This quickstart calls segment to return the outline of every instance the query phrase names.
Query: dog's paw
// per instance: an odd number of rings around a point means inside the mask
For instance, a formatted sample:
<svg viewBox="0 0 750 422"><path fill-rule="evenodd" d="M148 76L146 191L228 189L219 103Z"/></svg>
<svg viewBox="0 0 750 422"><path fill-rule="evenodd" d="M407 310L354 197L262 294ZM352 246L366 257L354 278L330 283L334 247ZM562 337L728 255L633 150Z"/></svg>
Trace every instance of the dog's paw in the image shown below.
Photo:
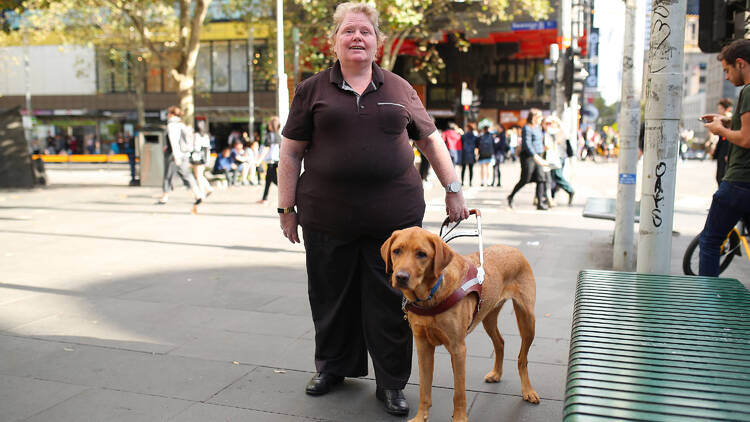
<svg viewBox="0 0 750 422"><path fill-rule="evenodd" d="M540 402L540 398L538 394L535 390L531 389L529 391L523 392L523 399L532 403L538 404Z"/></svg>
<svg viewBox="0 0 750 422"><path fill-rule="evenodd" d="M485 374L484 380L485 382L490 383L495 383L499 382L502 376L502 372L497 372L493 370L486 375Z"/></svg>

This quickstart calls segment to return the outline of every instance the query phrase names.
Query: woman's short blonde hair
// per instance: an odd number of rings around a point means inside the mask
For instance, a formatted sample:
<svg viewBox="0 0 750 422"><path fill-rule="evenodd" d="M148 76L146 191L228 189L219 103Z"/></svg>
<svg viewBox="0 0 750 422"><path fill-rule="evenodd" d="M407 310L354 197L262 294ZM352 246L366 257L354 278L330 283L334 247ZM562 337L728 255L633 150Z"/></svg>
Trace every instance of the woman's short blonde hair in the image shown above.
<svg viewBox="0 0 750 422"><path fill-rule="evenodd" d="M351 13L361 13L367 16L375 31L377 40L377 45L378 49L381 47L386 37L379 28L379 13L375 7L367 3L355 2L346 2L340 4L337 6L333 16L333 27L329 37L330 46L335 46L335 37L345 17Z"/></svg>
<svg viewBox="0 0 750 422"><path fill-rule="evenodd" d="M280 120L278 116L272 116L269 120L268 125L268 129L272 132L278 132L278 131L280 127Z"/></svg>

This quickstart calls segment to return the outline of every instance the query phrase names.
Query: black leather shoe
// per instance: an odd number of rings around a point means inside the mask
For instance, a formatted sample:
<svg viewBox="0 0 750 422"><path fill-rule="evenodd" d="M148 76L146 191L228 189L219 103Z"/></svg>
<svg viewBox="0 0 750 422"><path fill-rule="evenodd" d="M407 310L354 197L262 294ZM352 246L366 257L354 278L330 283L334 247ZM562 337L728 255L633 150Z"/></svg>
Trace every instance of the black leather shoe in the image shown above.
<svg viewBox="0 0 750 422"><path fill-rule="evenodd" d="M407 415L409 411L409 407L402 390L398 389L381 389L379 386L376 390L376 395L377 399L385 403L386 411L390 414L398 416L402 416Z"/></svg>
<svg viewBox="0 0 750 422"><path fill-rule="evenodd" d="M316 396L325 394L329 392L331 387L342 382L345 378L343 376L339 376L327 373L316 373L308 383L305 390L307 394Z"/></svg>
<svg viewBox="0 0 750 422"><path fill-rule="evenodd" d="M508 207L512 209L513 207L513 197L508 195L507 200Z"/></svg>

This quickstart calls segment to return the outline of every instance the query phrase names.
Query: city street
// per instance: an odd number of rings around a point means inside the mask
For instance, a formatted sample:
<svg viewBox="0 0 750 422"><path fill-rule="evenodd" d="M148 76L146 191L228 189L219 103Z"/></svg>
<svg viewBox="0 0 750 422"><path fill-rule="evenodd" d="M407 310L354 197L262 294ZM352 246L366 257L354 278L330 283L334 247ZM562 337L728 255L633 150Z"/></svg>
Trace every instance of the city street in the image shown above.
<svg viewBox="0 0 750 422"><path fill-rule="evenodd" d="M332 421L393 421L402 419L388 415L375 396L375 378L348 379L325 397L306 396L303 387L315 371L313 357L314 333L307 296L304 248L290 243L279 232L274 185L268 205L257 205L263 188L242 186L216 192L191 216L191 195L180 186L166 205L155 205L161 189L153 187L128 187L129 173L125 165L60 164L46 166L51 186L27 191L0 191L0 421L251 421L255 422ZM617 197L617 162L576 163L571 180L577 191L571 208L563 191L558 198L560 205L545 212L532 207L533 185L528 185L516 196L514 210L507 209L505 199L520 175L518 162L503 165L503 187L479 187L477 176L465 193L469 207L481 209L485 245L500 243L518 247L531 262L537 281L536 337L528 357L531 382L542 398L539 405L523 402L516 363L520 342L511 305L504 308L499 322L506 346L503 379L496 385L482 382L494 359L491 342L480 326L467 339L467 396L470 421L558 421L562 416L571 321L577 273L583 269L611 269L614 221L582 218L581 212L588 197ZM682 255L689 241L701 231L715 186L713 161L679 162L671 264L672 274L681 274ZM436 354L431 421L451 421L453 384L450 357L441 347ZM436 233L445 215L442 188L434 177L428 189L425 227ZM722 276L736 278L750 287L750 263L743 253ZM415 353L411 380L405 391L413 418L418 404L418 373ZM456 250L466 254L477 249L476 239L464 238L450 242Z"/></svg>

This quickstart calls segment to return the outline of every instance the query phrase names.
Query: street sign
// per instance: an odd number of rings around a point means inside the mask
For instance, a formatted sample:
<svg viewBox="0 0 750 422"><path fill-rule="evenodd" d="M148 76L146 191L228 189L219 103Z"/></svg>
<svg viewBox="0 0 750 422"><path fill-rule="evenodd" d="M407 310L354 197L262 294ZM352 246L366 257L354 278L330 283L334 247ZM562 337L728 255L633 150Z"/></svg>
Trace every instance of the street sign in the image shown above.
<svg viewBox="0 0 750 422"><path fill-rule="evenodd" d="M470 89L463 87L461 93L461 104L465 106L471 105L473 100L473 94L471 90Z"/></svg>

